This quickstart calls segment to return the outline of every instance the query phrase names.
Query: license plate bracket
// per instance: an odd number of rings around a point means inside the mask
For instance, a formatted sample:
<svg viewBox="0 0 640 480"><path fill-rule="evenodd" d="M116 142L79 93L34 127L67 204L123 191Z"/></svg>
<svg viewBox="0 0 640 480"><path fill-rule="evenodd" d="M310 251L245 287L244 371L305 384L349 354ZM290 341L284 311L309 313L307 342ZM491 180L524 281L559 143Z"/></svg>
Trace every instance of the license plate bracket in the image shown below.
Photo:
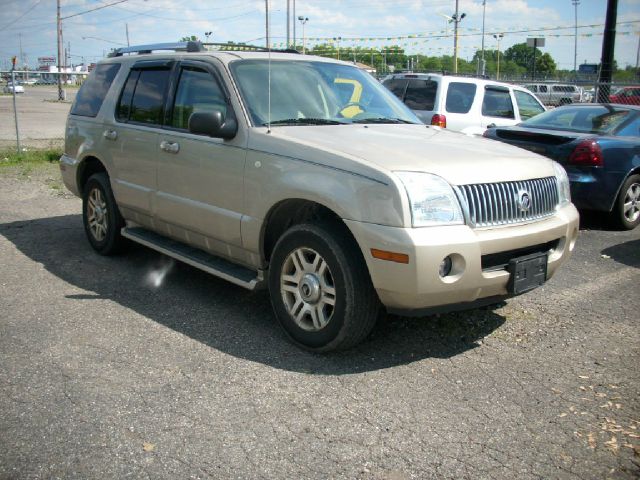
<svg viewBox="0 0 640 480"><path fill-rule="evenodd" d="M515 295L521 294L536 288L545 283L547 276L547 263L548 257L547 253L537 253L511 259L508 265L508 270L510 274L509 281L507 287L509 293Z"/></svg>

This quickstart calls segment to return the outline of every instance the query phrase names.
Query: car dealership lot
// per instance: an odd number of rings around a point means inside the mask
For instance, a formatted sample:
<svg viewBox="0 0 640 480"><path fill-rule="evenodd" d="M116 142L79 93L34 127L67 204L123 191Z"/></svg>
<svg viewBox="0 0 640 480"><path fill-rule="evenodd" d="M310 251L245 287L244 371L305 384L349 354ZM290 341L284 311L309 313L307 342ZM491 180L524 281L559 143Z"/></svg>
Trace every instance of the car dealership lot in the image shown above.
<svg viewBox="0 0 640 480"><path fill-rule="evenodd" d="M515 478L636 478L640 473L639 329L640 231L609 232L599 218L587 218L572 259L547 285L497 308L418 319L391 319L375 329L373 337L354 350L320 356L306 353L287 342L274 319L266 292L251 293L140 247L112 259L93 254L83 233L79 200L48 186L58 177L54 168L20 174L10 170L0 171L0 287L0 385L1 431L0 478L209 478Z"/></svg>

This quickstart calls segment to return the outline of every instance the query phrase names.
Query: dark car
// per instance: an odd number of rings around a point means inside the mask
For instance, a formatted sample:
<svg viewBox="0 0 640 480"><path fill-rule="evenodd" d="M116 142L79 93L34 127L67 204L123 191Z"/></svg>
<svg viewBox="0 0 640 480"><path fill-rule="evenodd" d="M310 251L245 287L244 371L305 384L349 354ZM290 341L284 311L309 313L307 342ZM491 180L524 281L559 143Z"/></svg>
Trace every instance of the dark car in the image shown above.
<svg viewBox="0 0 640 480"><path fill-rule="evenodd" d="M640 107L627 105L597 104L566 105L543 113L516 126L491 128L484 133L485 137L512 144L541 154L556 160L564 166L570 178L572 201L580 209L610 212L611 218L618 227L631 230L640 224Z"/></svg>

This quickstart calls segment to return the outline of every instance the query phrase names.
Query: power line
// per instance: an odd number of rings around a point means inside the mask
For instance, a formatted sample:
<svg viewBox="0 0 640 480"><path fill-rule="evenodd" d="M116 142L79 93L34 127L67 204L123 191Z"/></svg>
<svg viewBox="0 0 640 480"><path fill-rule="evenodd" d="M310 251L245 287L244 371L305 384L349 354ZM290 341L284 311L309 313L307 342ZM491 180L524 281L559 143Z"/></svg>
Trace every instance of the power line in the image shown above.
<svg viewBox="0 0 640 480"><path fill-rule="evenodd" d="M30 8L17 18L13 20L7 24L2 26L0 26L0 30L3 30L10 26L14 24L22 18L29 13L43 1L41 0L37 0L35 4L33 4Z"/></svg>

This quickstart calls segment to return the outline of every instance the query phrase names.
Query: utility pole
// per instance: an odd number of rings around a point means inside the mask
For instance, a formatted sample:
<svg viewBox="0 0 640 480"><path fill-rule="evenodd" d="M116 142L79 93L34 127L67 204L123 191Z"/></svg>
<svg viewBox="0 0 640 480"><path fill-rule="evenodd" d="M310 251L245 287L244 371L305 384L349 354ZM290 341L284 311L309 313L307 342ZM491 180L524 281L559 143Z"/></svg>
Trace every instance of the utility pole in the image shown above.
<svg viewBox="0 0 640 480"><path fill-rule="evenodd" d="M612 78L612 73L614 57L615 40L616 30L617 12L618 0L608 0L602 48L601 63L601 68L599 80L600 86L598 89L598 103L606 103L609 101L610 85ZM603 88L603 84L609 84L609 88Z"/></svg>
<svg viewBox="0 0 640 480"><path fill-rule="evenodd" d="M578 19L577 15L578 11L578 5L580 4L580 0L571 0L574 6L575 16L574 39L574 80L577 80L577 31Z"/></svg>
<svg viewBox="0 0 640 480"><path fill-rule="evenodd" d="M269 26L269 0L265 0L265 26L266 42L266 46L269 50L271 47L270 37Z"/></svg>
<svg viewBox="0 0 640 480"><path fill-rule="evenodd" d="M125 23L126 35L127 45L129 48L130 44L129 33L128 27L128 23Z"/></svg>
<svg viewBox="0 0 640 480"><path fill-rule="evenodd" d="M61 74L62 66L61 59L62 61L62 32L61 9L60 0L57 0L57 64L58 74L57 78L58 82L58 100L61 101L65 100L65 93L62 87L62 78Z"/></svg>
<svg viewBox="0 0 640 480"><path fill-rule="evenodd" d="M481 75L484 76L485 74L486 63L485 58L485 24L486 4L486 0L483 0L483 12L482 31L481 54Z"/></svg>
<svg viewBox="0 0 640 480"><path fill-rule="evenodd" d="M290 1L292 0L287 0L286 13L286 42L287 48L291 48L290 35Z"/></svg>
<svg viewBox="0 0 640 480"><path fill-rule="evenodd" d="M293 26L292 24L293 29L292 33L293 41L293 48L297 50L296 44L297 46L296 31L296 0L292 0L292 20Z"/></svg>

